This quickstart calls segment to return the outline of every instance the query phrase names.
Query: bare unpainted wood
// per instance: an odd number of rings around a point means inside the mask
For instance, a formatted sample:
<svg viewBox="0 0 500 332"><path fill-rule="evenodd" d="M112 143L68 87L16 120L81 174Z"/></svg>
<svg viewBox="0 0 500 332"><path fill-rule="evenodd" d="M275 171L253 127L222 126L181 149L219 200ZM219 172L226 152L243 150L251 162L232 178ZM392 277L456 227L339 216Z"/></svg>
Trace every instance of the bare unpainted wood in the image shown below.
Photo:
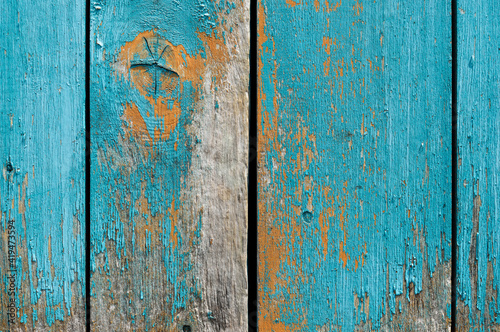
<svg viewBox="0 0 500 332"><path fill-rule="evenodd" d="M92 3L91 77L92 175L92 316L91 320L92 330L183 331L247 331L247 283L246 274L249 44L249 2L151 1L114 1Z"/></svg>

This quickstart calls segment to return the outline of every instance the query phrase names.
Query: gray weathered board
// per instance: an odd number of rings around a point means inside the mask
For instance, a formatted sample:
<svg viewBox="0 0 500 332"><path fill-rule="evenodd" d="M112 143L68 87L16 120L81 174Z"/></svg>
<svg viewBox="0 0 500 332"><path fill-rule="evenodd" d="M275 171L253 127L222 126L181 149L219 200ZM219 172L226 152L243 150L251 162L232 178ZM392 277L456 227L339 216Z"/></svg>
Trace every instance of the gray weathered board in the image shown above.
<svg viewBox="0 0 500 332"><path fill-rule="evenodd" d="M249 48L249 1L135 1L109 0L91 2L91 101L91 324L92 330L219 331L245 331L247 327L247 294L246 261Z"/></svg>

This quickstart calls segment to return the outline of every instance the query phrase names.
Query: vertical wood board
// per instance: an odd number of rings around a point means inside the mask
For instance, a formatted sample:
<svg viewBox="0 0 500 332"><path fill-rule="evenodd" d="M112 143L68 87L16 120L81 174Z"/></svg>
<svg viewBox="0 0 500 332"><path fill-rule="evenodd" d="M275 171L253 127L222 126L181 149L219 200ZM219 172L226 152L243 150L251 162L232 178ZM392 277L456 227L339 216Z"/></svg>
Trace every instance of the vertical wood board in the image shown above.
<svg viewBox="0 0 500 332"><path fill-rule="evenodd" d="M500 112L499 76L500 50L500 23L498 19L500 5L497 1L485 2L469 2L460 0L456 3L458 7L457 27L458 51L457 64L458 84L457 88L458 116L458 200L457 317L457 331L482 331L500 329L500 312L498 298L498 292L500 284L500 265L497 260L500 253L500 194L499 190L500 160Z"/></svg>
<svg viewBox="0 0 500 332"><path fill-rule="evenodd" d="M85 132L85 2L57 0L49 3L42 1L6 0L0 2L0 141L0 272L2 283L0 290L0 331L49 331L82 330L85 325Z"/></svg>
<svg viewBox="0 0 500 332"><path fill-rule="evenodd" d="M451 14L449 1L280 1L260 0L258 10L259 124L259 230L259 328L263 331L324 331L383 330L443 331L450 327L451 257Z"/></svg>
<svg viewBox="0 0 500 332"><path fill-rule="evenodd" d="M247 326L247 289L246 270L248 105L249 47L249 1L162 0L158 1L93 0L91 4L91 208L92 330L191 331L245 331Z"/></svg>

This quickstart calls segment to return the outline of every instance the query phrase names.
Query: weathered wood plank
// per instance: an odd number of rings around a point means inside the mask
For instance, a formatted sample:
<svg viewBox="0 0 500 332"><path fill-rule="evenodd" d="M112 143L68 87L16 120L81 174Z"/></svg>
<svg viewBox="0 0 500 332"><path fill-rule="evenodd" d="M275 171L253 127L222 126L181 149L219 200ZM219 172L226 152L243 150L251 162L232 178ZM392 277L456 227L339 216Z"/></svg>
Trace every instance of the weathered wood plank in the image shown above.
<svg viewBox="0 0 500 332"><path fill-rule="evenodd" d="M259 76L259 328L263 331L342 331L365 330L443 331L450 327L451 191L451 23L450 1L284 1L260 0L258 12Z"/></svg>
<svg viewBox="0 0 500 332"><path fill-rule="evenodd" d="M83 331L85 324L85 214L84 207L85 187L85 2L80 0L31 1L23 0L5 0L0 2L0 130L0 211L1 236L0 272L2 283L0 290L0 331L59 331L68 330ZM11 313L15 314L11 322L9 318ZM13 310L8 306L13 301Z"/></svg>
<svg viewBox="0 0 500 332"><path fill-rule="evenodd" d="M93 330L188 331L245 331L247 323L246 240L246 188L248 132L248 101L249 1L108 0L92 1L91 46L91 174L91 206L92 278L91 321Z"/></svg>
<svg viewBox="0 0 500 332"><path fill-rule="evenodd" d="M498 298L498 291L500 284L500 265L497 260L500 253L500 210L497 206L500 202L500 195L498 191L500 171L500 114L499 71L500 55L500 24L498 16L500 5L498 1L459 1L457 14L457 76L458 80L457 95L458 119L457 123L458 143L458 241L457 276L457 331L500 330L500 312Z"/></svg>

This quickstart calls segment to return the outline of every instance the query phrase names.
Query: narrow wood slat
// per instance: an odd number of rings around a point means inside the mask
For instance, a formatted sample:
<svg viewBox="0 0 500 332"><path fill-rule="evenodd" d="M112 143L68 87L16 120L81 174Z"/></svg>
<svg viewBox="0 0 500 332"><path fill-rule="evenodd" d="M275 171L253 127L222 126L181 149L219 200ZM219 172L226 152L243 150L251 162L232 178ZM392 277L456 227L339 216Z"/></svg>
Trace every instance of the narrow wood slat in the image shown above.
<svg viewBox="0 0 500 332"><path fill-rule="evenodd" d="M498 19L500 4L496 1L470 2L459 0L457 14L457 55L458 164L458 229L457 288L457 331L487 331L500 329L500 312L498 298L498 291L500 284L500 265L497 259L500 255L500 194L498 190L500 171L500 115L499 70L500 56L500 23Z"/></svg>
<svg viewBox="0 0 500 332"><path fill-rule="evenodd" d="M0 298L0 331L58 331L69 330L82 331L85 327L85 112L85 2L81 0L29 1L24 0L2 0L0 4L0 123L0 273L1 277Z"/></svg>
<svg viewBox="0 0 500 332"><path fill-rule="evenodd" d="M450 327L451 223L451 32L450 1L284 1L260 0L258 12L259 112L259 328L263 331L346 331L379 329L393 331L444 331Z"/></svg>
<svg viewBox="0 0 500 332"><path fill-rule="evenodd" d="M245 331L247 323L246 238L248 116L249 38L249 1L185 1L161 0L157 1L93 0L91 4L91 258L91 318L92 330L141 331Z"/></svg>

